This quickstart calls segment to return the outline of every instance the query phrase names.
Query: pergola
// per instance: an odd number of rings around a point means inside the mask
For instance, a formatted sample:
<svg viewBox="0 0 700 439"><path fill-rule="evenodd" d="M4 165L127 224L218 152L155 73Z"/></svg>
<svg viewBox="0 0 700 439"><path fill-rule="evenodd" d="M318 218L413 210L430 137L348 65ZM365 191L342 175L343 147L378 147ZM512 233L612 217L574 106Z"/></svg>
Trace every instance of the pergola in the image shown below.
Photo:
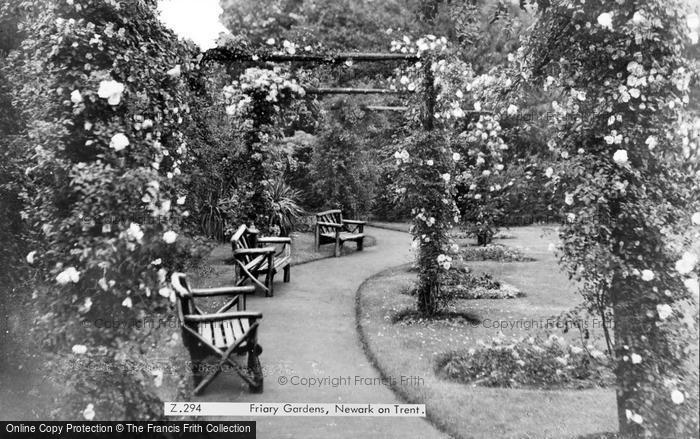
<svg viewBox="0 0 700 439"><path fill-rule="evenodd" d="M242 53L223 47L218 47L208 50L199 63L204 64L211 61L226 64L238 62L247 62L255 64L295 62L316 65L341 65L351 62L419 62L422 58L416 54L377 52L340 52L333 54L304 54L262 53L258 54ZM371 94L380 95L391 95L411 93L412 91L381 88L320 87L322 88L305 88L305 93L313 95L351 94L367 95ZM433 128L433 116L435 104L435 99L433 73L430 67L430 63L424 63L424 102L422 114L422 121L424 129L429 130ZM362 108L371 111L407 111L411 107L405 106L395 106L367 105Z"/></svg>

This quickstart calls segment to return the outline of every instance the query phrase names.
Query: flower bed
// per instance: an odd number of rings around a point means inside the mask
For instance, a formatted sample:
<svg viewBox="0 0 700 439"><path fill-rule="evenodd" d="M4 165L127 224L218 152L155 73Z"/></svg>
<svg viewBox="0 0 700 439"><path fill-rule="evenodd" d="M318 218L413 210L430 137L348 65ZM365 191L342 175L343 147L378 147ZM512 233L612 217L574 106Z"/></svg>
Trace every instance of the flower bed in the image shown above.
<svg viewBox="0 0 700 439"><path fill-rule="evenodd" d="M534 261L534 259L523 254L522 250L499 244L489 244L485 246L464 246L461 252L465 261L476 261L491 260L503 262L523 262Z"/></svg>
<svg viewBox="0 0 700 439"><path fill-rule="evenodd" d="M473 274L469 268L465 266L461 266L452 270L447 274L445 283L443 287L449 289L451 294L457 299L511 299L525 296L525 294L514 286L499 281L493 278L493 276L487 273Z"/></svg>
<svg viewBox="0 0 700 439"><path fill-rule="evenodd" d="M592 345L588 345L586 349L569 344L563 339L555 335L545 338L539 336L520 339L512 339L510 343L506 343L504 337L494 338L489 345L482 342L480 348L459 352L450 352L442 355L436 361L436 374L443 378L463 383L493 387L553 389L581 389L610 386L615 382L607 356Z"/></svg>

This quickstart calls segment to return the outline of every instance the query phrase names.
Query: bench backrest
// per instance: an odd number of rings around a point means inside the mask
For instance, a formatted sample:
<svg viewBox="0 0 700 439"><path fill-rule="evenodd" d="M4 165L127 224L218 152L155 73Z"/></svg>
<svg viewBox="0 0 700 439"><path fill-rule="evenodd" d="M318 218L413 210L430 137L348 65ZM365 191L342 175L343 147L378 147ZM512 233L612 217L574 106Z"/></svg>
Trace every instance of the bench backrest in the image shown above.
<svg viewBox="0 0 700 439"><path fill-rule="evenodd" d="M324 222L338 224L342 224L342 210L330 210L322 212L316 214L316 218L317 222ZM321 225L320 228L320 233L324 234L328 233L335 234L335 228Z"/></svg>
<svg viewBox="0 0 700 439"><path fill-rule="evenodd" d="M234 234L231 239L232 251L243 249L249 249L257 247L257 236L258 232L250 229L245 225L241 225ZM248 255L244 257L244 262L247 263L254 257L252 255Z"/></svg>
<svg viewBox="0 0 700 439"><path fill-rule="evenodd" d="M193 314L194 310L192 303L192 297L189 286L187 282L186 276L184 273L176 272L171 275L171 283L176 295L176 304L178 315L182 324L184 324L184 315Z"/></svg>

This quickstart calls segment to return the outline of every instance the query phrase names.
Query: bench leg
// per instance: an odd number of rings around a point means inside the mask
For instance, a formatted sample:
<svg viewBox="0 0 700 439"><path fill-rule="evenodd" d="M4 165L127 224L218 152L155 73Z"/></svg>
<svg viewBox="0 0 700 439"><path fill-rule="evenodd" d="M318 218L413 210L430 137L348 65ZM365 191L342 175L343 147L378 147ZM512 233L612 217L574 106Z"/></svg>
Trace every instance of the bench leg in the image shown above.
<svg viewBox="0 0 700 439"><path fill-rule="evenodd" d="M209 356L195 341L187 341L186 346L190 355L190 366L193 384L194 389L198 387L205 376L208 369L208 365L206 361ZM183 337L192 337L183 331Z"/></svg>
<svg viewBox="0 0 700 439"><path fill-rule="evenodd" d="M274 274L270 271L269 271L267 276L266 277L266 285L267 289L266 294L267 297L272 297L274 294L273 286L274 284Z"/></svg>
<svg viewBox="0 0 700 439"><path fill-rule="evenodd" d="M247 365L248 369L252 376L253 380L256 384L254 385L249 385L249 389L251 393L263 393L263 372L260 361L259 356L259 352L257 344L255 349L250 350L248 354Z"/></svg>
<svg viewBox="0 0 700 439"><path fill-rule="evenodd" d="M284 269L284 282L286 283L290 281L290 277L291 265L287 265Z"/></svg>
<svg viewBox="0 0 700 439"><path fill-rule="evenodd" d="M342 242L338 239L336 239L334 251L334 256L339 258L341 250L342 246Z"/></svg>
<svg viewBox="0 0 700 439"><path fill-rule="evenodd" d="M362 251L363 249L363 242L364 238L362 238L357 241L357 249L358 251Z"/></svg>

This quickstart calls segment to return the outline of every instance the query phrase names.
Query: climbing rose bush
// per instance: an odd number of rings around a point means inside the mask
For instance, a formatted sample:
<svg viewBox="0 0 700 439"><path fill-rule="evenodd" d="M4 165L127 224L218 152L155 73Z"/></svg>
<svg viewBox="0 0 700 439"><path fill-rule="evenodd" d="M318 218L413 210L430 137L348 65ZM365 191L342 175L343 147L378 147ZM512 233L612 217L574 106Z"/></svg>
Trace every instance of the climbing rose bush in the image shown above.
<svg viewBox="0 0 700 439"><path fill-rule="evenodd" d="M63 355L98 356L116 361L138 343L143 334L126 324L108 328L85 324L100 318L136 319L166 310L175 297L167 283L168 274L199 255L201 247L186 236L179 223L189 214L183 207L188 192L184 170L188 160L188 146L182 130L189 120L188 92L182 77L189 69L193 52L162 26L155 13L156 1L146 0L130 1L60 0L48 2L23 2L28 12L20 26L31 35L9 59L8 75L27 124L22 137L27 155L26 184L22 192L24 207L22 214L28 229L35 231L27 260L43 278L46 287L38 286L34 296L47 309L37 329L49 335L45 338ZM87 405L89 417L144 419L157 417L161 407L149 389L154 385L152 375L140 369L119 370L106 382L104 373L87 368L72 375L68 387L76 392L62 408L64 417L76 417Z"/></svg>
<svg viewBox="0 0 700 439"><path fill-rule="evenodd" d="M697 29L687 1L573 1L538 2L539 19L519 59L530 66L528 73L538 84L552 87L562 96L552 103L557 131L548 146L564 160L562 180L566 223L561 229L561 261L578 284L592 309L612 310L614 317L614 351L620 431L625 435L655 437L691 436L697 432L697 385L689 373L689 341L697 336L697 247L691 244L697 233L690 216L698 210L698 123L687 111L690 84L698 79L696 67L687 57L689 46L697 41Z"/></svg>
<svg viewBox="0 0 700 439"><path fill-rule="evenodd" d="M459 223L459 212L454 201L454 180L455 162L451 151L446 143L444 136L440 131L426 132L419 131L404 141L401 150L396 152L395 157L398 169L397 180L398 189L397 194L401 201L411 208L412 222L413 248L418 251L416 262L419 272L417 291L419 312L429 315L437 313L451 300L449 289L443 288L444 276L451 268L453 258L457 255L459 248L450 239L448 234L452 227Z"/></svg>
<svg viewBox="0 0 700 439"><path fill-rule="evenodd" d="M488 108L484 102L497 102L499 77L492 74L476 75L470 65L459 58L455 48L451 46L446 38L429 35L414 40L405 37L392 43L392 51L417 54L422 60L404 69L398 69L390 87L409 92L415 92L414 105L408 117L418 122L422 116L420 100L424 98L426 91L424 77L431 75L435 98L432 116L437 126L449 134L447 138L457 167L454 177L457 190L455 194L465 230L476 236L480 244L487 244L497 230L496 223L501 215L498 200L503 197L507 186L494 181L504 169L502 152L508 149L502 137L497 108Z"/></svg>
<svg viewBox="0 0 700 439"><path fill-rule="evenodd" d="M254 222L264 227L271 224L271 218L274 214L272 195L268 189L273 181L280 180L286 168L279 140L283 137L281 122L283 112L291 107L304 107L305 91L287 69L277 66L271 69L252 67L245 70L237 79L224 87L222 103L227 114L237 123L244 152L238 165L237 186L228 203L228 209L237 213L230 212L229 217L233 218L237 217L248 222ZM234 230L240 224L231 224ZM294 104L298 100L302 104Z"/></svg>

